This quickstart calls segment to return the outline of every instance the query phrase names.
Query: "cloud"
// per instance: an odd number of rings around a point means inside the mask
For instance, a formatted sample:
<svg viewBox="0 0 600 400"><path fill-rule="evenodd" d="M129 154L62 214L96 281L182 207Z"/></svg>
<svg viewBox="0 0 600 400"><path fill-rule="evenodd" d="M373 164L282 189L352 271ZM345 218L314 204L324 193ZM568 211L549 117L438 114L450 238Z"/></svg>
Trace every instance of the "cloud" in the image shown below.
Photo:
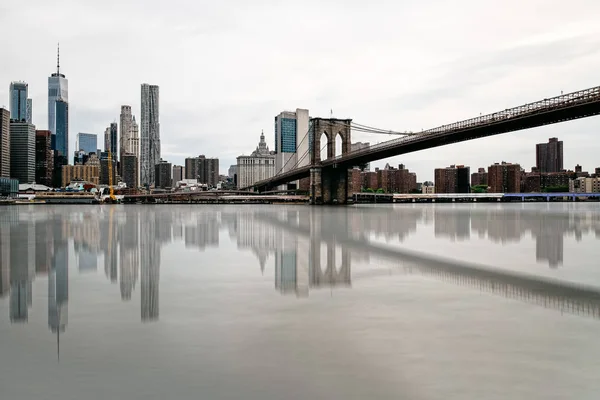
<svg viewBox="0 0 600 400"><path fill-rule="evenodd" d="M47 77L55 68L56 42L61 42L61 69L69 79L71 111L70 146L73 150L77 131L102 133L108 124L118 119L121 104L129 104L139 120L140 84L144 82L160 85L161 137L165 157L175 164L182 164L185 155L219 156L222 173L241 154L254 150L262 130L273 148L273 117L284 109L308 108L313 116L327 116L332 108L335 116L352 118L359 123L395 130L419 130L551 96L600 84L595 73L600 67L600 29L596 17L600 12L600 3L593 0L573 0L569 2L507 0L494 7L474 0L442 1L340 0L292 2L268 0L250 2L238 0L208 1L109 0L99 4L72 0L52 2L32 0L3 4L1 31L6 38L19 31L19 41L8 41L0 68L0 103L8 104L8 86L11 80L27 80L34 103L34 124L45 129L47 117ZM380 161L381 165L403 161L419 174L419 180L432 179L434 168L452 163L487 165L502 159L532 164L534 142L556 135L565 140L565 161L580 160L588 170L598 163L599 143L593 136L599 123L596 118L453 145ZM356 134L355 140L383 141L388 138Z"/></svg>

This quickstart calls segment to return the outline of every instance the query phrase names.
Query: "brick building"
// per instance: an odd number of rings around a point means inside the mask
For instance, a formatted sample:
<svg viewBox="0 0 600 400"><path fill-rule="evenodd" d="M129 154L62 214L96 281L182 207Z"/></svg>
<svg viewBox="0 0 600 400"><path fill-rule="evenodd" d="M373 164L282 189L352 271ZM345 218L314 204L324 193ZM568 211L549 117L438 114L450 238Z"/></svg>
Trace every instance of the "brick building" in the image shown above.
<svg viewBox="0 0 600 400"><path fill-rule="evenodd" d="M488 179L489 191L491 193L517 193L521 192L521 168L519 164L515 164L503 162L501 163L496 163L488 167Z"/></svg>
<svg viewBox="0 0 600 400"><path fill-rule="evenodd" d="M470 193L470 169L468 166L460 165L451 165L451 167L435 169L434 175L435 187L435 193Z"/></svg>

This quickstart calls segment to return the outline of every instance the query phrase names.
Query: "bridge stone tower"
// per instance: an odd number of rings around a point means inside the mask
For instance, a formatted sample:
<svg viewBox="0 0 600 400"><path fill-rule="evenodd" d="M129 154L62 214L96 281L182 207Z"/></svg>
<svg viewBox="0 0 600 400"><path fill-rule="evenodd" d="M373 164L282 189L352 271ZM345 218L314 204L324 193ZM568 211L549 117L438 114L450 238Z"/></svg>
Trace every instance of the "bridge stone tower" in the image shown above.
<svg viewBox="0 0 600 400"><path fill-rule="evenodd" d="M310 161L311 166L310 177L310 192L311 204L344 204L347 202L348 190L348 169L341 165L334 163L323 167L321 162L330 160L335 158L336 149L335 148L337 135L341 136L342 145L341 154L343 155L351 151L351 119L337 119L311 118L311 128L309 133ZM324 145L322 142L323 137L327 142L327 160L321 160L321 150Z"/></svg>

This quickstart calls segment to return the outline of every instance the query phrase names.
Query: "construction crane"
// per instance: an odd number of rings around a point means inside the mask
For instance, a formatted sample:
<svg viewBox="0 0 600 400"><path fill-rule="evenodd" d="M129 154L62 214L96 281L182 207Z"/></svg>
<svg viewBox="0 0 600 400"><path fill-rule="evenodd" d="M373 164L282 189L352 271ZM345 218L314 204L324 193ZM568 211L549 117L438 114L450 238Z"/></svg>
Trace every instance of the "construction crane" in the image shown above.
<svg viewBox="0 0 600 400"><path fill-rule="evenodd" d="M112 157L110 149L108 151L108 174L109 190L109 194L111 202L116 202L116 198L114 194L113 183L113 174L112 161Z"/></svg>

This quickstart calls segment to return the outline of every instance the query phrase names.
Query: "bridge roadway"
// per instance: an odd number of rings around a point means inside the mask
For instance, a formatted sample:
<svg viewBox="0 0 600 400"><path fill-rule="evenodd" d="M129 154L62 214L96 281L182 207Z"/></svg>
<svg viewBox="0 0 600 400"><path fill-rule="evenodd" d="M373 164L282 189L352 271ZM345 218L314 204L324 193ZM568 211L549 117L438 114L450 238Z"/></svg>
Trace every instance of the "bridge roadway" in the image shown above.
<svg viewBox="0 0 600 400"><path fill-rule="evenodd" d="M257 182L252 186L261 190L266 190L293 181L310 176L310 169L316 166L324 168L347 168L390 157L449 144L557 123L593 116L600 114L600 86L554 97L497 112L442 126L381 143L375 145L321 161L318 165L309 165L285 172L269 179Z"/></svg>
<svg viewBox="0 0 600 400"><path fill-rule="evenodd" d="M563 312L600 319L600 288L572 283L509 271L498 270L492 267L457 261L402 249L394 249L353 238L347 232L341 235L334 227L341 225L328 221L322 221L320 232L314 232L318 243L331 242L370 254L376 257L389 259L395 263L401 262L407 273L418 273L463 286L471 287L482 291ZM290 225L261 211L255 214L257 218L291 233L315 239L311 234L311 226ZM360 274L361 278L372 276L390 275L390 271L378 269ZM310 218L300 217L300 221L308 222Z"/></svg>

